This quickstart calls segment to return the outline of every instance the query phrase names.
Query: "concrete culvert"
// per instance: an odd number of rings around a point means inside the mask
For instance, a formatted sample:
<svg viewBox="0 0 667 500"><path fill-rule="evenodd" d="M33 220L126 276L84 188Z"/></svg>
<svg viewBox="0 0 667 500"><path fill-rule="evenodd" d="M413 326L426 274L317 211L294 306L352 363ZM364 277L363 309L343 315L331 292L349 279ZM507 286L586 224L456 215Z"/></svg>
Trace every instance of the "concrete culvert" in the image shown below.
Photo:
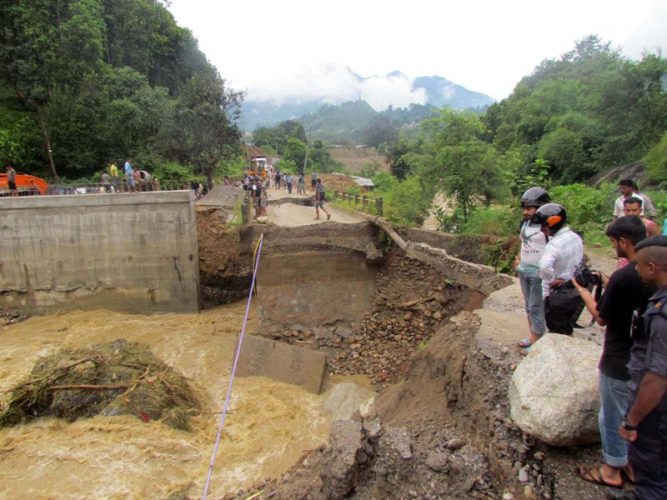
<svg viewBox="0 0 667 500"><path fill-rule="evenodd" d="M146 345L119 339L109 343L96 345L86 349L63 349L57 354L38 359L28 379L14 387L7 406L0 414L0 427L15 425L42 416L53 416L73 421L82 417L91 417L99 414L109 416L132 414L144 421L159 420L174 428L189 430L189 417L200 412L201 404L182 375L155 357Z"/></svg>

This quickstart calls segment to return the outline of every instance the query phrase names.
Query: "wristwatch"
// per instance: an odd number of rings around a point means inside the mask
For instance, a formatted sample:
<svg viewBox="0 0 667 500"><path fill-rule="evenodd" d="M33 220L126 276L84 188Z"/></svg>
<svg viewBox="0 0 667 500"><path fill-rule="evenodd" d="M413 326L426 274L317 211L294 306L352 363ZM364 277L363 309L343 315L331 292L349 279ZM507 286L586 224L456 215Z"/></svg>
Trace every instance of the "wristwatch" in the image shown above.
<svg viewBox="0 0 667 500"><path fill-rule="evenodd" d="M637 426L630 425L626 419L627 418L624 418L621 423L621 427L622 427L626 430L631 431L635 431L637 430Z"/></svg>

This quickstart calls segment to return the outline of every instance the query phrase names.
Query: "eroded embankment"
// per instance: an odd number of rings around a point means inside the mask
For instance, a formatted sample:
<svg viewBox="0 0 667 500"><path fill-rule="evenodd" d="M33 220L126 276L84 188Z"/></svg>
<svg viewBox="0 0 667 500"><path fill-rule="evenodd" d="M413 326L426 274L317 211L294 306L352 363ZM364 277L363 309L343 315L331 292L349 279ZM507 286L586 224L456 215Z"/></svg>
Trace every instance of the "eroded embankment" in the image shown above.
<svg viewBox="0 0 667 500"><path fill-rule="evenodd" d="M368 410L363 418L334 424L329 446L314 451L281 480L260 485L255 492L264 497L293 498L337 498L348 495L360 498L432 498L497 497L504 492L524 493L516 478L515 462L526 463L529 448L507 417L506 390L511 366L499 366L478 348L475 337L481 320L470 312L480 306L485 295L450 278L447 268L477 289L492 290L510 280L454 259L435 264L445 254L409 241L407 255L391 244L383 243L373 225L363 224L344 228L330 225L295 229L262 228L266 244L258 286L262 335L326 352L331 373L367 374L378 389L389 385L376 399L375 410ZM535 482L547 496L552 490L549 476L536 470Z"/></svg>

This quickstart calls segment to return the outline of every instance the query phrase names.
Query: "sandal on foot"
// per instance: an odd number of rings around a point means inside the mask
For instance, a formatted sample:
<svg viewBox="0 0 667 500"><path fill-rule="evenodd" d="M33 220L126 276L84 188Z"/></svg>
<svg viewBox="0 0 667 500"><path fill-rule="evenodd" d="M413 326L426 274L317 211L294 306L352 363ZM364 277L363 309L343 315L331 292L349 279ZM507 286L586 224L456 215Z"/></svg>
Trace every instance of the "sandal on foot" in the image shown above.
<svg viewBox="0 0 667 500"><path fill-rule="evenodd" d="M330 220L331 216L331 214L327 214L327 220Z"/></svg>
<svg viewBox="0 0 667 500"><path fill-rule="evenodd" d="M519 352L522 356L526 356L530 353L531 347L530 345L526 347L520 349Z"/></svg>
<svg viewBox="0 0 667 500"><path fill-rule="evenodd" d="M602 471L602 466L599 466L591 468L586 468L581 466L575 469L575 474L583 480L591 483L613 488L621 489L624 485L623 478L619 484L610 483L603 478Z"/></svg>
<svg viewBox="0 0 667 500"><path fill-rule="evenodd" d="M627 467L622 467L620 470L621 478L626 482L633 485L636 484L634 478L629 475L631 474L628 474L627 469L631 466L625 466Z"/></svg>
<svg viewBox="0 0 667 500"><path fill-rule="evenodd" d="M525 348L529 348L532 344L530 338L524 338L517 342L518 347Z"/></svg>

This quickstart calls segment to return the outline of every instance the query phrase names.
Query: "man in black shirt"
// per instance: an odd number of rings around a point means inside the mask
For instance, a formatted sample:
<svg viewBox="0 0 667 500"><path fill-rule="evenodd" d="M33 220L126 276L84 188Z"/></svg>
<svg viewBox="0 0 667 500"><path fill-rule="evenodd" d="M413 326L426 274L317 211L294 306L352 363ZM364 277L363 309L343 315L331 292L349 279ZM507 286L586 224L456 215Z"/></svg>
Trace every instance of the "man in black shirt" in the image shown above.
<svg viewBox="0 0 667 500"><path fill-rule="evenodd" d="M642 314L652 291L642 281L636 270L636 264L632 263L614 272L608 280L602 279L606 290L597 305L589 290L573 279L573 283L590 313L599 324L606 327L602 354L599 365L599 389L601 406L598 417L604 463L600 466L591 468L580 467L578 473L581 478L587 481L614 487L622 487L624 482L622 472L628 477L633 477L628 462L627 444L618 433L618 428L627 410L629 399L629 391L627 383L630 377L626 366L630 357L630 352L633 342L631 335L633 315ZM639 217L629 216L618 219L607 228L606 234L616 251L618 257L625 257L632 262L635 256L634 246L646 237L645 226Z"/></svg>

